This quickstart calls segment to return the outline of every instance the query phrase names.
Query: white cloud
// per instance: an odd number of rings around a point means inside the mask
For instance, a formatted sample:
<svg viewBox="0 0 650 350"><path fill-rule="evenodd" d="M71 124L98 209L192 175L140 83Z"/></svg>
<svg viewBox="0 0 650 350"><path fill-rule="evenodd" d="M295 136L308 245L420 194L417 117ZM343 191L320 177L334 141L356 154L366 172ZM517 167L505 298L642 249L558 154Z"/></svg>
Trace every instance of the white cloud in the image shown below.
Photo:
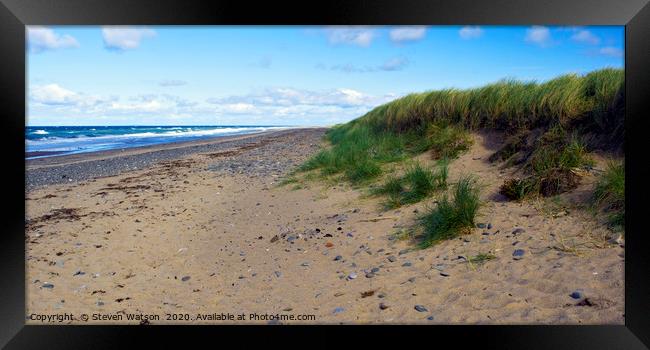
<svg viewBox="0 0 650 350"><path fill-rule="evenodd" d="M46 85L36 86L32 89L30 96L34 102L49 105L69 105L77 103L79 96L74 92L64 88L56 84L50 84Z"/></svg>
<svg viewBox="0 0 650 350"><path fill-rule="evenodd" d="M253 105L249 103L235 103L231 104L229 104L219 105L222 112L239 114L243 114L258 113L257 108Z"/></svg>
<svg viewBox="0 0 650 350"><path fill-rule="evenodd" d="M161 80L158 85L164 87L170 87L186 85L187 83L186 81L180 80Z"/></svg>
<svg viewBox="0 0 650 350"><path fill-rule="evenodd" d="M389 31L389 35L390 39L394 42L401 43L401 42L414 41L420 40L424 38L426 34L426 26L406 26L402 27L397 27Z"/></svg>
<svg viewBox="0 0 650 350"><path fill-rule="evenodd" d="M375 30L371 28L359 26L336 26L325 29L328 39L331 44L344 44L368 47L376 36Z"/></svg>
<svg viewBox="0 0 650 350"><path fill-rule="evenodd" d="M383 63L379 68L380 70L387 71L394 71L401 70L407 66L409 62L407 58L401 57L397 57L390 59Z"/></svg>
<svg viewBox="0 0 650 350"><path fill-rule="evenodd" d="M483 34L483 30L478 26L463 26L459 31L459 36L463 39L472 39L481 37Z"/></svg>
<svg viewBox="0 0 650 350"><path fill-rule="evenodd" d="M104 42L104 46L108 49L121 51L138 48L141 42L144 38L150 38L156 35L155 31L147 28L137 27L113 26L102 27L102 34Z"/></svg>
<svg viewBox="0 0 650 350"><path fill-rule="evenodd" d="M390 94L379 96L370 95L357 90L346 88L318 91L289 88L269 88L260 92L237 96L231 96L224 98L212 98L207 100L218 114L233 114L256 115L263 117L269 117L289 123L293 120L308 120L318 124L325 120L345 121L360 116L376 106L394 99L397 95Z"/></svg>
<svg viewBox="0 0 650 350"><path fill-rule="evenodd" d="M396 71L404 69L409 64L409 60L404 57L394 57L377 66L372 66L368 65L362 66L358 66L350 63L344 64L336 64L329 67L330 70L339 71L346 73L365 73L387 71ZM328 67L321 63L316 65L316 69L327 69Z"/></svg>
<svg viewBox="0 0 650 350"><path fill-rule="evenodd" d="M589 31L584 29L582 30L577 30L571 37L572 40L576 42L585 43L593 45L597 45L600 41L600 38L595 35Z"/></svg>
<svg viewBox="0 0 650 350"><path fill-rule="evenodd" d="M28 44L32 53L39 53L47 50L51 50L67 48L75 48L80 46L77 40L73 37L69 35L60 35L56 33L50 28L38 26L30 26L27 28L28 38Z"/></svg>
<svg viewBox="0 0 650 350"><path fill-rule="evenodd" d="M209 99L201 102L189 100L172 94L154 94L131 96L97 96L73 91L56 84L29 87L28 117L33 122L46 121L60 123L82 124L109 120L113 123L172 123L176 120L183 119L197 123L237 123L278 124L307 124L314 125L347 121L362 115L374 107L398 97L395 93L376 96L354 89L344 88L316 91L286 87L270 88L248 94Z"/></svg>
<svg viewBox="0 0 650 350"><path fill-rule="evenodd" d="M603 47L597 52L602 55L613 57L623 57L624 53L625 52L621 49L616 47Z"/></svg>
<svg viewBox="0 0 650 350"><path fill-rule="evenodd" d="M546 47L552 44L552 40L549 28L542 26L533 26L527 30L526 34L525 41L535 44L541 47Z"/></svg>

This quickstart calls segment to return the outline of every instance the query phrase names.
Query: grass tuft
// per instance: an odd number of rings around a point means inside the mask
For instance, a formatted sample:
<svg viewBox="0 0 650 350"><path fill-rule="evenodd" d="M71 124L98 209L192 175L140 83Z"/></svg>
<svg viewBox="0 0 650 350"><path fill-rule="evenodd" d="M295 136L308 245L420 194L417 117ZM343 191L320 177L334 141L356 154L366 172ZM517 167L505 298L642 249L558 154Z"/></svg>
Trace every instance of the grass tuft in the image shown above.
<svg viewBox="0 0 650 350"><path fill-rule="evenodd" d="M596 184L592 199L592 203L597 207L609 213L609 219L610 225L625 228L625 169L624 162L618 162L610 161L605 171L600 177Z"/></svg>
<svg viewBox="0 0 650 350"><path fill-rule="evenodd" d="M514 138L514 142L507 142L504 148L508 149L502 156L512 153L527 153L527 156L523 156L523 169L527 175L520 179L506 179L500 189L501 193L510 199L519 200L529 197L539 195L547 197L568 191L577 187L581 177L577 174L576 169L593 166L594 162L588 155L586 148L580 137L574 134L568 136L563 127L555 126L544 133L529 147L525 146L527 142ZM519 145L520 149L512 150L513 145Z"/></svg>
<svg viewBox="0 0 650 350"><path fill-rule="evenodd" d="M476 179L471 176L464 176L458 182L455 187L454 196L450 200L446 195L439 201L437 207L428 210L428 212L419 219L424 229L424 239L421 245L427 247L443 240L454 238L465 231L468 231L475 226L475 219L481 204L479 197L479 189Z"/></svg>
<svg viewBox="0 0 650 350"><path fill-rule="evenodd" d="M496 257L495 255L488 253L480 253L475 256L469 257L467 261L473 264L481 264L487 262L487 261L495 259Z"/></svg>
<svg viewBox="0 0 650 350"><path fill-rule="evenodd" d="M371 192L376 195L385 195L388 197L384 204L387 208L391 209L410 204L417 203L433 194L436 191L447 188L448 166L448 161L441 161L435 171L422 166L420 163L416 162L407 167L405 174L401 177L390 176L383 185Z"/></svg>

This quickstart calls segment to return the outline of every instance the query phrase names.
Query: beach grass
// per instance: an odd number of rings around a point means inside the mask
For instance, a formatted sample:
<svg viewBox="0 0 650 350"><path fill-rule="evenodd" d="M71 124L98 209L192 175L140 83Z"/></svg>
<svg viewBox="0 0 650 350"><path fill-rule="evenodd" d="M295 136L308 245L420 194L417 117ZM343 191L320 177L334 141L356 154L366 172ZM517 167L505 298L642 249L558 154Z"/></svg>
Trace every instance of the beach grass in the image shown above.
<svg viewBox="0 0 650 350"><path fill-rule="evenodd" d="M446 189L447 185L448 171L448 160L440 160L435 170L424 166L419 162L414 162L407 166L405 173L401 177L389 176L385 182L379 187L372 190L372 194L379 195L385 195L388 197L384 204L386 208L393 209L405 205L416 203L430 196L436 191Z"/></svg>
<svg viewBox="0 0 650 350"><path fill-rule="evenodd" d="M607 68L583 75L571 74L561 76L543 83L504 80L478 88L463 90L449 89L410 94L375 108L364 115L348 123L333 127L326 136L332 147L322 151L307 161L302 167L303 171L318 169L325 175L344 173L349 181L356 182L376 178L382 174L381 164L403 160L410 156L430 150L433 158L454 158L472 144L466 130L489 129L501 130L513 135L535 129L543 130L545 149L538 151L534 165L538 165L550 155L541 154L552 147L566 147L567 157L559 160L563 162L576 161L570 157L582 149L572 147L573 134L585 134L596 135L601 142L613 143L622 142L623 137L624 99L624 70ZM501 153L502 160L515 153L523 147L521 134L519 147L511 145Z"/></svg>
<svg viewBox="0 0 650 350"><path fill-rule="evenodd" d="M479 253L478 255L472 256L467 259L469 263L477 264L481 264L494 259L496 258L496 256L490 253Z"/></svg>
<svg viewBox="0 0 650 350"><path fill-rule="evenodd" d="M464 232L468 232L475 226L475 217L477 216L481 203L479 196L480 190L476 178L472 176L462 176L455 186L452 199L445 195L438 202L437 206L429 209L419 220L424 230L424 238L420 246L427 247L443 240L455 238L460 234Z"/></svg>
<svg viewBox="0 0 650 350"><path fill-rule="evenodd" d="M519 139L514 139L513 143L508 143L503 147L507 150L501 155L509 153L517 154L523 152L527 154L522 160L525 177L521 178L507 179L501 187L501 193L511 199L520 200L532 196L541 195L545 197L556 195L575 188L579 183L579 176L577 170L593 166L594 162L588 154L587 149L580 136L575 133L569 135L563 126L556 125L544 133L534 141L532 147L526 147L524 142Z"/></svg>
<svg viewBox="0 0 650 350"><path fill-rule="evenodd" d="M397 176L389 171L384 164L405 162L417 155L428 151L433 159L453 160L471 147L472 138L469 133L476 130L500 130L506 139L505 144L490 157L489 161L503 161L505 166L520 166L520 177L505 179L501 187L501 193L514 200L540 196L553 196L575 189L580 183L580 171L592 167L594 163L588 153L594 149L613 150L622 148L624 137L624 69L607 68L584 74L566 74L544 82L526 81L506 79L480 87L468 89L446 89L409 94L375 108L353 121L331 128L325 136L330 145L301 165L300 171L313 173L318 172L321 177L337 176L356 185L371 185L375 182L383 182L373 193L387 195L386 206L390 208L420 201L430 196L439 185L433 178L443 176L423 168L413 169L411 176ZM470 181L464 178L457 185L453 199L444 198L421 222L429 243L455 236L473 220L472 211L478 208L478 198Z"/></svg>
<svg viewBox="0 0 650 350"><path fill-rule="evenodd" d="M605 172L600 176L596 184L592 198L592 202L596 207L601 209L608 213L609 222L612 226L625 227L625 169L624 162L620 161L610 161L607 165Z"/></svg>

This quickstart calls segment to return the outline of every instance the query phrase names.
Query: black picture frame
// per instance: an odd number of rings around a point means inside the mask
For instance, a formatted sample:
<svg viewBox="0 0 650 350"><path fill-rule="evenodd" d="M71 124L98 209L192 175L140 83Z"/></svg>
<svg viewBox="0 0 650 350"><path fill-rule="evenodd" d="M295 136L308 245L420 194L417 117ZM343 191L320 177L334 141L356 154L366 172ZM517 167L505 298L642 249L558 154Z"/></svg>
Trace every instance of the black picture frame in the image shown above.
<svg viewBox="0 0 650 350"><path fill-rule="evenodd" d="M529 349L563 348L582 349L643 349L650 345L650 264L644 205L650 193L647 179L650 175L647 159L648 106L650 49L650 7L647 0L608 1L604 0L497 0L487 1L453 0L406 0L396 1L374 0L351 0L288 2L271 1L252 3L247 1L149 0L0 0L0 60L2 143L4 184L2 192L4 201L0 262L0 325L0 344L12 348L32 348L40 345L51 349L66 348L111 348L134 344L134 337L162 340L168 345L181 340L183 345L201 335L219 343L223 336L237 338L241 347L256 339L265 345L274 341L293 342L292 336L299 332L323 343L336 341L340 333L362 341L383 341L389 337L406 347L415 341L423 341L434 347L442 340L453 339L454 348L478 341L481 347ZM240 24L244 25L371 24L379 25L400 24L547 25L625 25L626 121L626 171L628 175L626 199L625 326L449 326L349 327L318 327L302 326L280 327L209 327L57 326L25 326L25 287L24 192L18 184L25 179L24 134L26 110L25 25L100 25L104 24L163 25Z"/></svg>

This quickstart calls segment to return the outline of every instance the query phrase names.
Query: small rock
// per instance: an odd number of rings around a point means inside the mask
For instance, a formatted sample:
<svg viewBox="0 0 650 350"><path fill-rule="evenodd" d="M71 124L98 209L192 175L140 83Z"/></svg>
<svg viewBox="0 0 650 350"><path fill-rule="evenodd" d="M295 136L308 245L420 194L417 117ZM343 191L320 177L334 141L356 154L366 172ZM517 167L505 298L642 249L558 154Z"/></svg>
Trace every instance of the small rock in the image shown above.
<svg viewBox="0 0 650 350"><path fill-rule="evenodd" d="M306 267L310 266L309 265L309 263L307 262L303 262L301 265L301 266Z"/></svg>
<svg viewBox="0 0 650 350"><path fill-rule="evenodd" d="M343 312L344 310L344 308L340 307L338 307L334 309L333 314L337 314Z"/></svg>
<svg viewBox="0 0 650 350"><path fill-rule="evenodd" d="M489 229L493 229L491 228L493 227L491 223L488 223L487 227L488 231Z"/></svg>
<svg viewBox="0 0 650 350"><path fill-rule="evenodd" d="M426 312L428 311L424 306L420 305L415 305L414 309L418 311L419 312Z"/></svg>
<svg viewBox="0 0 650 350"><path fill-rule="evenodd" d="M574 299L581 299L583 297L583 293L579 290L576 290L570 294L570 297Z"/></svg>
<svg viewBox="0 0 650 350"><path fill-rule="evenodd" d="M431 316L427 317L427 320L433 321L434 320L434 316Z"/></svg>
<svg viewBox="0 0 650 350"><path fill-rule="evenodd" d="M371 278L375 277L375 274L371 272L369 274L368 272L365 276L367 277L365 278Z"/></svg>
<svg viewBox="0 0 650 350"><path fill-rule="evenodd" d="M403 249L405 250L401 250L398 254L398 255L402 255L407 253L411 250L407 249Z"/></svg>
<svg viewBox="0 0 650 350"><path fill-rule="evenodd" d="M378 298L384 298L386 296L385 293L379 293L378 296Z"/></svg>
<svg viewBox="0 0 650 350"><path fill-rule="evenodd" d="M337 261L342 260L342 256L341 255L337 255L334 259L334 261Z"/></svg>
<svg viewBox="0 0 650 350"><path fill-rule="evenodd" d="M356 278L357 276L358 275L354 272L351 273L346 277L351 280Z"/></svg>
<svg viewBox="0 0 650 350"><path fill-rule="evenodd" d="M46 288L50 289L54 288L54 285L51 283L46 282L46 284L45 282L42 286L42 288Z"/></svg>
<svg viewBox="0 0 650 350"><path fill-rule="evenodd" d="M73 275L73 276L84 275L85 275L85 272L84 272L80 270L76 271Z"/></svg>
<svg viewBox="0 0 650 350"><path fill-rule="evenodd" d="M416 277L412 277L407 280L412 283L416 280Z"/></svg>
<svg viewBox="0 0 650 350"><path fill-rule="evenodd" d="M523 249L516 249L513 253L513 258L514 260L518 260L522 259L525 252Z"/></svg>
<svg viewBox="0 0 650 350"><path fill-rule="evenodd" d="M513 236L514 235L522 233L523 233L526 231L522 228L516 228L516 229L512 231Z"/></svg>
<svg viewBox="0 0 650 350"><path fill-rule="evenodd" d="M477 228L481 228L482 229L487 227L488 226L484 223L477 223L476 226Z"/></svg>
<svg viewBox="0 0 650 350"><path fill-rule="evenodd" d="M278 278L282 276L282 273L279 271L275 271L274 273Z"/></svg>
<svg viewBox="0 0 650 350"><path fill-rule="evenodd" d="M449 277L450 275L450 274L443 271L442 272L441 270L440 275L444 277Z"/></svg>
<svg viewBox="0 0 650 350"><path fill-rule="evenodd" d="M376 273L379 272L380 269L376 267L374 268L372 268L371 271L372 273Z"/></svg>
<svg viewBox="0 0 650 350"><path fill-rule="evenodd" d="M191 277L189 276L185 276L180 279L184 282L190 280Z"/></svg>
<svg viewBox="0 0 650 350"><path fill-rule="evenodd" d="M408 267L412 266L412 263L407 261L408 262L403 263L402 266L404 267Z"/></svg>
<svg viewBox="0 0 650 350"><path fill-rule="evenodd" d="M434 266L432 266L432 268L437 270L439 271L443 271L445 267L445 265L443 264L437 264Z"/></svg>
<svg viewBox="0 0 650 350"><path fill-rule="evenodd" d="M275 236L271 238L270 242L273 243L279 240L279 236L277 235L275 235Z"/></svg>
<svg viewBox="0 0 650 350"><path fill-rule="evenodd" d="M394 262L398 259L394 256L392 255L387 258L390 262Z"/></svg>
<svg viewBox="0 0 650 350"><path fill-rule="evenodd" d="M388 308L390 306L388 306L384 303L383 302L379 304L379 308L382 310L384 310Z"/></svg>

